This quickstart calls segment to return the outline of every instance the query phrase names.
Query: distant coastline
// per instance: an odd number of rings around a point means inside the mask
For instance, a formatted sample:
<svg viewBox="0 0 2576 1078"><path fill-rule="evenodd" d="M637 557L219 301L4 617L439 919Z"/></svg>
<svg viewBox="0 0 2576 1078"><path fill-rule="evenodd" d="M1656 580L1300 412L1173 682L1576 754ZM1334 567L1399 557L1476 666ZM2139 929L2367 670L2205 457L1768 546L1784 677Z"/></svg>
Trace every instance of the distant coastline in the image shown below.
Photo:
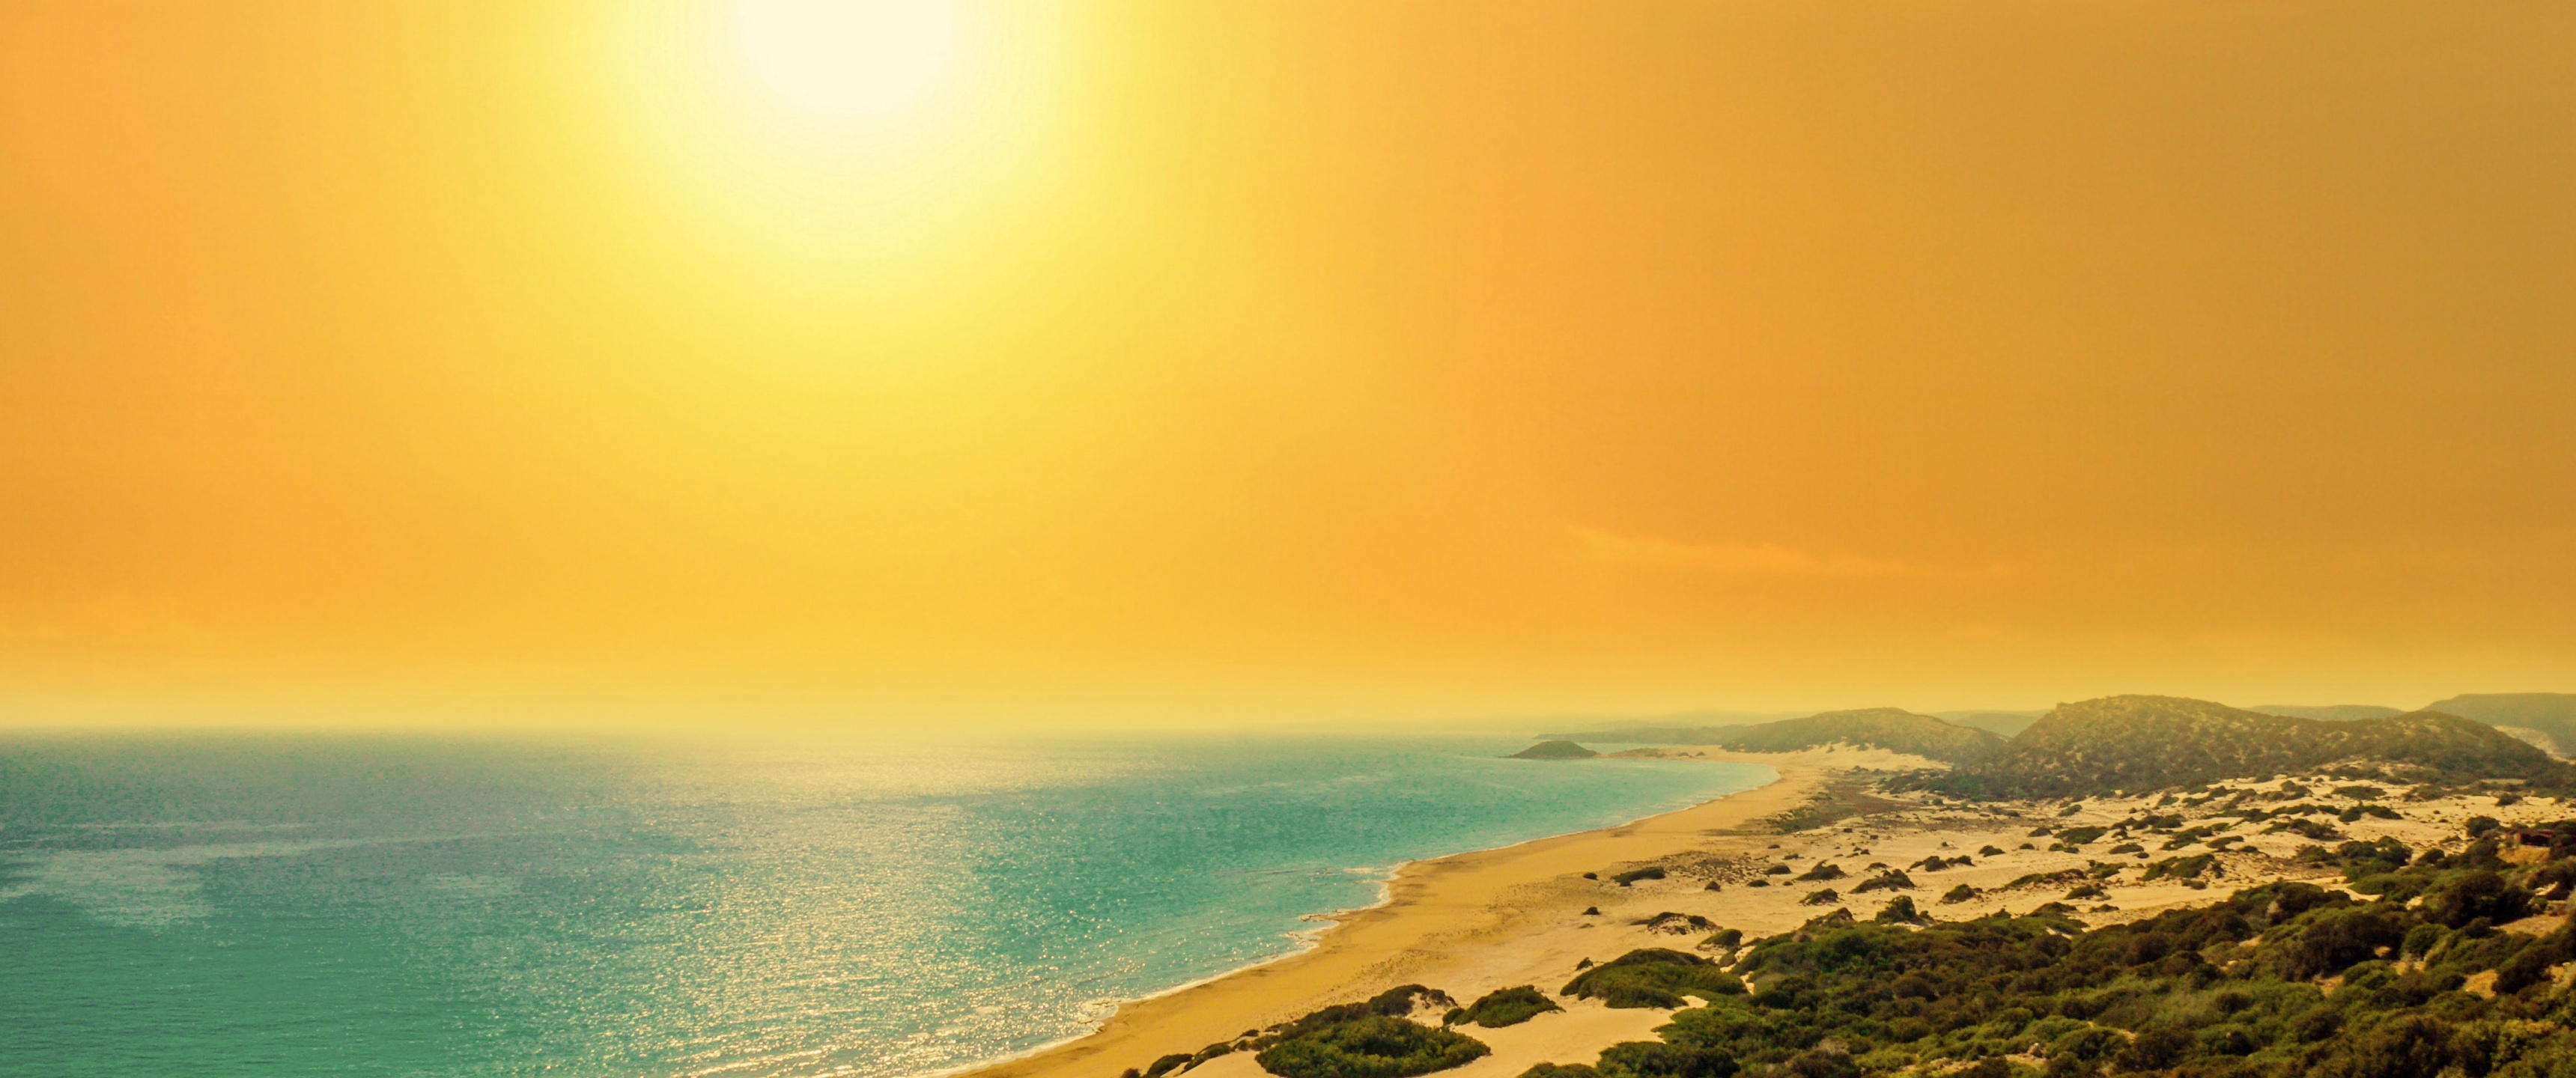
<svg viewBox="0 0 2576 1078"><path fill-rule="evenodd" d="M1943 978L1990 977L1979 951L2000 932L2028 943L2019 971L2058 964L2072 946L2089 957L2066 967L2106 993L2119 976L2154 976L2182 988L2229 976L2310 991L2314 975L2396 957L2438 965L2449 980L2395 1009L2421 1008L2442 991L2495 1001L2501 1016L2531 1015L2576 956L2563 900L2576 873L2576 822L2555 817L2576 791L2576 769L2501 727L2434 711L2334 720L2268 714L2185 698L2126 694L2061 705L2010 738L1895 709L1829 713L1728 731L1724 738L1603 753L1565 737L1514 754L1533 761L1648 759L1768 763L1775 781L1642 821L1404 865L1380 905L1343 916L1304 954L1122 1007L1090 1036L976 1074L981 1078L1332 1078L1354 1065L1469 1078L1620 1078L1800 1062L1799 1073L1954 1073L1961 1062L1992 1078L2090 1061L2085 1044L2123 1047L2122 1069L2151 1072L2191 1051L2297 1062L2321 1051L2375 1052L2372 1044L2260 1027L2217 1046L2053 1007L2054 983L1993 982L2060 1022L2018 1041L1969 1042L1891 1021L1905 999L1940 999L1930 983L1890 1003L1871 947L1944 954ZM2261 959L2216 967L2181 926L2209 923L2210 911L2302 927L2297 935L2238 942ZM1781 1039L1763 1014L1827 1012L1808 1000L1818 983L1857 1002L1833 1004L1853 1049ZM2362 922L2371 925L2370 947L2325 946Z"/></svg>

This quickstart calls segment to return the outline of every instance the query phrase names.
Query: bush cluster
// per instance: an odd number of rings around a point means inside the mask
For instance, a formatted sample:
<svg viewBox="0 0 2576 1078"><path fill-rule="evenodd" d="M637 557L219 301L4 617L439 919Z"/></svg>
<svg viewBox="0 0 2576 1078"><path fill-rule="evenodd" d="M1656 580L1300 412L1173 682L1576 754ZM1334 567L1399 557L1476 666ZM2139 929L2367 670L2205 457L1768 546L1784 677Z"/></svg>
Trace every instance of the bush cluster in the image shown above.
<svg viewBox="0 0 2576 1078"><path fill-rule="evenodd" d="M2032 914L1913 926L1834 915L1748 946L1734 967L1756 990L1707 994L1658 1032L1659 1041L1618 1045L1590 1064L1537 1067L1523 1078L1707 1078L1915 1073L2007 1078L2015 1058L2043 1060L2047 1078L2156 1073L2196 1078L2532 1078L2576 1074L2576 990L2559 989L2551 968L2576 959L2576 936L2564 925L2541 937L2495 927L2530 914L2554 893L2576 889L2576 857L2520 868L2503 863L2491 838L2453 857L2434 850L2419 858L2389 840L2317 852L2371 892L2361 900L2304 883L2277 883L2239 891L2222 901L2125 924L2088 929L2057 902ZM1642 979L1714 970L1641 950L1598 968ZM2176 859L2166 875L2184 875L2188 859Z"/></svg>
<svg viewBox="0 0 2576 1078"><path fill-rule="evenodd" d="M1538 1014L1563 1009L1533 986L1526 985L1492 991L1466 1007L1454 1009L1445 1016L1444 1022L1449 1025L1472 1024L1489 1028L1501 1028L1525 1022Z"/></svg>
<svg viewBox="0 0 2576 1078"><path fill-rule="evenodd" d="M1282 1078L1404 1078L1456 1067L1488 1054L1490 1049L1481 1042L1449 1029L1429 1027L1397 1016L1371 1015L1331 1024L1263 1049L1255 1058L1263 1069Z"/></svg>
<svg viewBox="0 0 2576 1078"><path fill-rule="evenodd" d="M1674 1008L1686 1006L1685 995L1708 999L1744 994L1743 982L1703 957L1662 948L1640 949L1580 973L1558 994L1578 998L1599 998L1610 1008Z"/></svg>

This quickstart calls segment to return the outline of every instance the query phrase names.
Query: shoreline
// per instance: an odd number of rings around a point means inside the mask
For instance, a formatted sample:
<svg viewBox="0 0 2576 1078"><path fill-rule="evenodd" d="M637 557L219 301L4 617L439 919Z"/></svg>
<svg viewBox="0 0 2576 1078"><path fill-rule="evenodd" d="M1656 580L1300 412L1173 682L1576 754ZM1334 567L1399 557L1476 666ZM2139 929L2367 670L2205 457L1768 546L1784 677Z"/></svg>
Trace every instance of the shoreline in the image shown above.
<svg viewBox="0 0 2576 1078"><path fill-rule="evenodd" d="M1119 1004L1112 1014L1091 1031L1007 1056L942 1072L930 1078L1112 1078L1170 1052L1188 1051L1337 1002L1347 1002L1402 983L1436 977L1462 988L1491 979L1476 969L1496 943L1539 921L1565 917L1600 900L1600 883L1580 875L1689 851L1768 816L1802 805L1836 773L1872 763L1853 751L1774 754L1707 752L1700 760L1769 766L1772 780L1703 802L1619 824L1399 864L1388 877L1378 903L1314 916L1332 922L1315 932L1311 946Z"/></svg>

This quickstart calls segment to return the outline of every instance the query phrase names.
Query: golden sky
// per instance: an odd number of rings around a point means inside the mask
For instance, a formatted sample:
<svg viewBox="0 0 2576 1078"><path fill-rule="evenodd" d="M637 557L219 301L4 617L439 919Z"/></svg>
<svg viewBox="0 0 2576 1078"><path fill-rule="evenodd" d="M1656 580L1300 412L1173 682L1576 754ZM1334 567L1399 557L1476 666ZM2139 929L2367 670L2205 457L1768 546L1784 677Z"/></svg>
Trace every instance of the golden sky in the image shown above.
<svg viewBox="0 0 2576 1078"><path fill-rule="evenodd" d="M2262 702L2419 703L2456 692L2576 689L2576 5L2530 2L2094 0L1137 3L0 0L0 722L289 698L356 704L744 702L864 723L963 713L1054 722L1408 719L1721 707L2023 707L2129 690Z"/></svg>

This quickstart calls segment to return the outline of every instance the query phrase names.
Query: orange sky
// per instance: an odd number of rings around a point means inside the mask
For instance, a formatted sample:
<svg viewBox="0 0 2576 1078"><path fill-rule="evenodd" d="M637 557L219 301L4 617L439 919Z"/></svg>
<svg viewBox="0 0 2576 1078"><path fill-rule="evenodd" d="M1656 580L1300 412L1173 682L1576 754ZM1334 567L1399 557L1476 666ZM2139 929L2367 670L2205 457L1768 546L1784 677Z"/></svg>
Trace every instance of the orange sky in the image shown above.
<svg viewBox="0 0 2576 1078"><path fill-rule="evenodd" d="M816 114L744 59L730 3L0 0L0 722L300 698L361 722L372 707L745 702L859 723L961 713L1061 722L1318 720L1865 705L2025 707L2125 690L2257 701L2419 704L2453 692L2576 689L2576 6L2549 4L2228 1L960 4L935 80L866 116Z"/></svg>

